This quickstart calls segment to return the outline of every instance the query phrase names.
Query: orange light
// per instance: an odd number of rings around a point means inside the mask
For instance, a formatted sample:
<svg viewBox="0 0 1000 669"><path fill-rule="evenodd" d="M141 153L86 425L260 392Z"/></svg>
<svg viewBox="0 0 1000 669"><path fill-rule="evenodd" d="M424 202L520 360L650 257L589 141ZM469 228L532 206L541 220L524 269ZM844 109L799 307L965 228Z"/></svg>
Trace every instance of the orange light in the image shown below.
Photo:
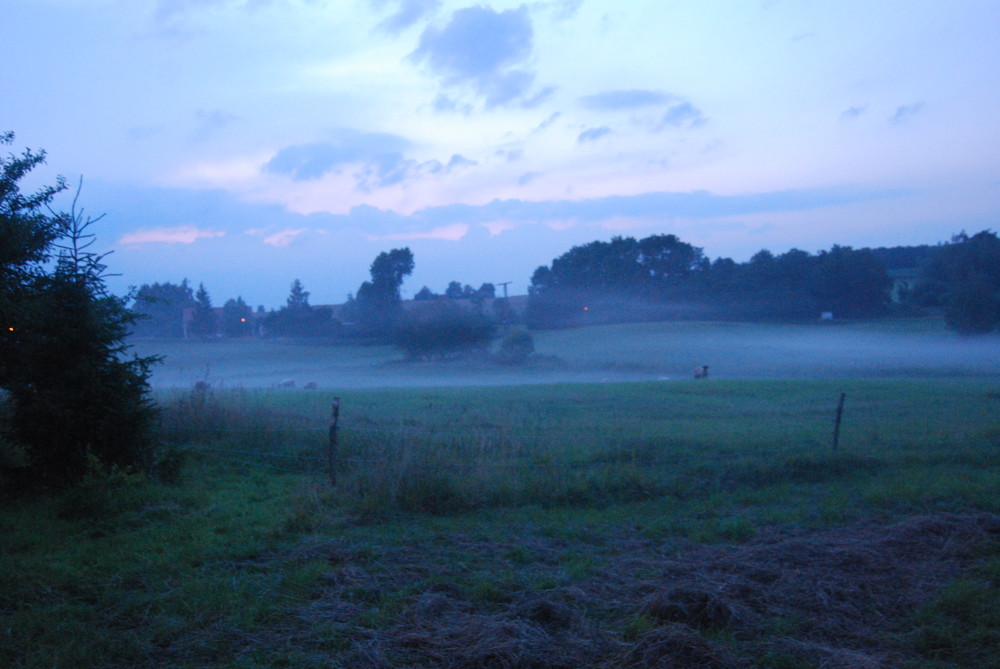
<svg viewBox="0 0 1000 669"><path fill-rule="evenodd" d="M12 327L12 326L7 329L11 332L14 332L16 328Z"/></svg>
<svg viewBox="0 0 1000 669"><path fill-rule="evenodd" d="M241 318L241 322L245 323L246 322L246 318L244 317L245 318Z"/></svg>
<svg viewBox="0 0 1000 669"><path fill-rule="evenodd" d="M586 306L584 307L583 308L584 311L589 311L589 307Z"/></svg>

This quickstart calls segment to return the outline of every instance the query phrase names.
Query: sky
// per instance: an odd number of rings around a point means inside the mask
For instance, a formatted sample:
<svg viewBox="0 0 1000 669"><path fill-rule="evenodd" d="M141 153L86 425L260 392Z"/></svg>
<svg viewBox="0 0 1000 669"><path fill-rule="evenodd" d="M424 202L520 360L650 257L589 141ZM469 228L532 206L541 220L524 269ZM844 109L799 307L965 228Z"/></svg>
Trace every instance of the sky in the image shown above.
<svg viewBox="0 0 1000 669"><path fill-rule="evenodd" d="M821 251L837 244L858 248L931 243L1000 226L1000 0L540 0L527 2L450 0L0 0L4 64L0 71L0 129L17 135L10 152L45 149L48 162L21 185L32 189L63 175L74 188L83 179L77 206L94 219L95 250L108 251L109 284L117 293L154 281L203 283L217 306L238 295L253 306L281 307L295 278L303 282L313 304L338 304L358 288L378 253L408 246L414 254L415 270L402 286L405 298L425 287L442 294L450 282L508 284L510 295L526 293L533 271L577 245L620 236L677 235L709 256L745 261L760 249ZM65 193L55 207L68 210L73 194Z"/></svg>

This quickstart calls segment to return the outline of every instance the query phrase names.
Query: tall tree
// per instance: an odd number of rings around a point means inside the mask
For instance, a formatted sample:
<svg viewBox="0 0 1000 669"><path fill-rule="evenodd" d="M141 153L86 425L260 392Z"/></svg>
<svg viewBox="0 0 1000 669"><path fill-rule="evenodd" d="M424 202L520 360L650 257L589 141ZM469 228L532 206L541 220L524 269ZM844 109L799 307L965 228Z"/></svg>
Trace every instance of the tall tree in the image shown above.
<svg viewBox="0 0 1000 669"><path fill-rule="evenodd" d="M273 336L296 337L316 337L334 334L337 324L333 323L331 310L327 307L315 308L309 304L308 298L310 294L298 279L294 279L285 305L276 312L272 312L264 322L268 333Z"/></svg>
<svg viewBox="0 0 1000 669"><path fill-rule="evenodd" d="M150 463L153 446L151 430L156 411L149 395L148 375L156 357L128 357L126 341L134 316L126 307L126 299L112 295L106 288L104 257L88 250L94 240L88 229L97 219L86 218L74 199L71 211L52 215L52 223L61 235L53 244L60 253L53 269L36 273L25 283L17 307L22 325L12 347L4 347L4 357L13 356L7 365L3 387L9 391L12 409L11 434L29 453L28 465L20 472L23 478L50 485L78 480L96 461L103 466L142 467Z"/></svg>
<svg viewBox="0 0 1000 669"><path fill-rule="evenodd" d="M413 272L414 264L413 254L408 247L380 253L373 262L370 269L371 281L364 282L359 288L353 301L346 308L345 318L355 321L364 333L375 336L384 336L390 333L402 313L400 290L404 278Z"/></svg>
<svg viewBox="0 0 1000 669"><path fill-rule="evenodd" d="M192 336L205 338L215 336L218 330L218 319L208 292L201 282L195 296L195 302L189 327L189 332Z"/></svg>
<svg viewBox="0 0 1000 669"><path fill-rule="evenodd" d="M184 336L184 325L183 320L184 310L195 306L193 291L185 277L179 285L168 282L161 283L143 284L137 291L131 309L138 317L132 329L137 336L150 337L179 338Z"/></svg>
<svg viewBox="0 0 1000 669"><path fill-rule="evenodd" d="M27 149L19 156L12 153L0 158L0 329L6 345L0 348L0 387L5 387L10 373L9 366L16 362L16 343L23 328L24 310L32 282L42 273L43 264L49 257L53 243L60 231L57 219L47 214L47 207L52 201L55 195L66 188L64 178L58 177L54 186L43 186L31 194L21 192L20 183L31 171L45 162L46 152ZM14 144L15 135L11 132L0 133L0 145L7 146Z"/></svg>

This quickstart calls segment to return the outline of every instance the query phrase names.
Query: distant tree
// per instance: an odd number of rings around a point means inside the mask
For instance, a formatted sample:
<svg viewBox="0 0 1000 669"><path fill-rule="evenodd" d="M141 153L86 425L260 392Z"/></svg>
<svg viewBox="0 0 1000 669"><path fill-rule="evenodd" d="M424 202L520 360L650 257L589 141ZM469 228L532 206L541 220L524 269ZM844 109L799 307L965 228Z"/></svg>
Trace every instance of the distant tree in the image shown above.
<svg viewBox="0 0 1000 669"><path fill-rule="evenodd" d="M418 310L407 313L399 321L393 332L393 342L412 359L444 358L485 352L496 335L497 325L492 319L446 300L428 302Z"/></svg>
<svg viewBox="0 0 1000 669"><path fill-rule="evenodd" d="M98 220L85 217L74 201L69 212L52 214L52 223L61 236L52 242L60 254L50 270L31 269L18 305L19 325L16 338L4 350L4 383L12 409L10 432L15 442L27 449L26 465L20 473L22 479L45 485L71 483L95 467L141 468L150 464L153 450L152 427L156 411L149 395L149 373L157 358L128 356L125 343L135 317L126 307L126 299L112 295L106 288L104 257L88 250L94 241L87 229Z"/></svg>
<svg viewBox="0 0 1000 669"><path fill-rule="evenodd" d="M335 327L332 318L332 311L328 308L314 308L308 301L310 293L306 291L299 280L295 279L292 285L285 306L276 312L271 312L264 321L268 334L275 336L298 337L318 337L332 335Z"/></svg>
<svg viewBox="0 0 1000 669"><path fill-rule="evenodd" d="M389 335L402 314L400 290L404 278L413 272L414 264L413 256L408 247L381 253L374 260L370 269L371 281L364 282L359 288L355 297L344 306L344 318L355 323L363 334L379 337Z"/></svg>
<svg viewBox="0 0 1000 669"><path fill-rule="evenodd" d="M199 283L199 290L195 294L195 305L193 308L192 317L189 326L190 333L192 336L205 338L215 336L218 330L218 320L212 304L211 299L203 283Z"/></svg>
<svg viewBox="0 0 1000 669"><path fill-rule="evenodd" d="M1000 324L1000 239L993 231L985 230L970 237L964 233L953 237L951 243L936 247L922 273L920 290L926 303L929 295L936 295L939 301L944 304L946 321L951 328L962 334L980 334L992 331Z"/></svg>
<svg viewBox="0 0 1000 669"><path fill-rule="evenodd" d="M306 311L311 309L308 299L310 294L308 291L305 291L303 286L299 279L295 279L291 287L289 296L287 299L287 309L294 311Z"/></svg>
<svg viewBox="0 0 1000 669"><path fill-rule="evenodd" d="M252 311L250 306L243 301L242 297L227 300L223 306L221 328L224 336L233 338L246 337L252 333L253 326L251 320Z"/></svg>
<svg viewBox="0 0 1000 669"><path fill-rule="evenodd" d="M835 315L853 318L879 316L885 313L890 300L891 281L885 268L869 249L854 250L849 247L835 245L830 251L821 252L817 258L811 281L811 291L821 311L832 311Z"/></svg>
<svg viewBox="0 0 1000 669"><path fill-rule="evenodd" d="M647 279L654 285L662 285L666 280L675 283L688 277L694 272L705 269L706 263L702 250L682 241L674 235L654 235L638 241L638 264L643 269Z"/></svg>
<svg viewBox="0 0 1000 669"><path fill-rule="evenodd" d="M183 322L184 309L195 307L193 292L186 278L180 284L164 283L143 284L135 295L131 309L138 316L133 327L134 334L138 336L173 338L184 337Z"/></svg>
<svg viewBox="0 0 1000 669"><path fill-rule="evenodd" d="M446 289L444 295L450 299L459 299L464 296L462 284L457 281L450 281Z"/></svg>
<svg viewBox="0 0 1000 669"><path fill-rule="evenodd" d="M485 299L495 299L496 295L496 289L494 283L483 283L480 287L476 292L479 297Z"/></svg>
<svg viewBox="0 0 1000 669"><path fill-rule="evenodd" d="M413 299L416 301L432 300L438 296L426 286L424 286L415 294Z"/></svg>

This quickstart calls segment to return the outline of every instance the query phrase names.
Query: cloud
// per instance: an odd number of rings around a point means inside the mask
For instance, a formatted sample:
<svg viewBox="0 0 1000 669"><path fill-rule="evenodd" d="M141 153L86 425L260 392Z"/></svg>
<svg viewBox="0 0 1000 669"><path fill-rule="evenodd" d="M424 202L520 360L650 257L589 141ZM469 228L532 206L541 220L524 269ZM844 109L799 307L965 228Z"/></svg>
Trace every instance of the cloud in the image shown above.
<svg viewBox="0 0 1000 669"><path fill-rule="evenodd" d="M894 115L889 119L889 123L893 125L898 125L907 122L911 118L921 112L923 107L923 101L898 107Z"/></svg>
<svg viewBox="0 0 1000 669"><path fill-rule="evenodd" d="M840 120L851 120L859 117L867 111L867 105L861 105L859 106L855 105L843 111L840 116Z"/></svg>
<svg viewBox="0 0 1000 669"><path fill-rule="evenodd" d="M642 107L661 105L670 101L675 98L670 94L654 91L634 89L632 90L615 90L582 97L579 103L586 108L601 111L615 111L625 109L634 109Z"/></svg>
<svg viewBox="0 0 1000 669"><path fill-rule="evenodd" d="M398 34L436 11L441 5L440 0L393 0L389 3L385 0L375 0L373 3L378 9L388 4L396 5L396 11L379 24L378 29L391 34Z"/></svg>
<svg viewBox="0 0 1000 669"><path fill-rule="evenodd" d="M193 136L196 141L204 141L210 138L214 133L239 119L236 115L220 110L206 110L202 109L197 111L195 114L197 126Z"/></svg>
<svg viewBox="0 0 1000 669"><path fill-rule="evenodd" d="M705 124L706 120L701 111L688 102L682 102L671 107L663 116L657 129L661 129L668 126L675 127L687 127L692 128L699 127Z"/></svg>
<svg viewBox="0 0 1000 669"><path fill-rule="evenodd" d="M544 2L538 3L539 8L551 11L553 19L557 21L565 21L574 17L583 3L583 0L553 0L550 2Z"/></svg>
<svg viewBox="0 0 1000 669"><path fill-rule="evenodd" d="M193 225L184 225L175 227L138 230L124 235L119 240L118 244L127 245L154 243L185 244L191 244L199 239L223 237L227 233L208 229L201 229Z"/></svg>
<svg viewBox="0 0 1000 669"><path fill-rule="evenodd" d="M542 174L538 172L527 172L518 177L517 182L518 186L524 186L529 184Z"/></svg>
<svg viewBox="0 0 1000 669"><path fill-rule="evenodd" d="M368 236L368 239L374 241L400 241L426 239L457 241L461 239L468 233L469 225L464 223L455 223L425 231Z"/></svg>
<svg viewBox="0 0 1000 669"><path fill-rule="evenodd" d="M581 144L594 141L611 133L611 129L605 126L601 126L603 127L591 128L581 132L576 141Z"/></svg>
<svg viewBox="0 0 1000 669"><path fill-rule="evenodd" d="M537 133L542 131L546 129L552 125L561 116L561 112L554 112L537 126L531 133Z"/></svg>
<svg viewBox="0 0 1000 669"><path fill-rule="evenodd" d="M272 174L289 176L296 181L318 179L325 174L345 165L357 163L384 162L399 154L401 150L409 146L409 142L401 137L385 133L364 133L356 131L343 130L338 132L334 140L289 146L277 152L271 160L266 163L263 170Z"/></svg>
<svg viewBox="0 0 1000 669"><path fill-rule="evenodd" d="M285 247L289 246L303 233L307 231L306 229L287 229L269 235L263 238L263 243L275 247Z"/></svg>
<svg viewBox="0 0 1000 669"><path fill-rule="evenodd" d="M669 127L677 128L682 127L694 128L705 124L706 120L702 111L685 99L670 93L641 89L630 89L626 90L611 90L579 98L580 105L587 109L603 112L631 111L650 108L666 107L666 110L660 118L650 124L651 130L657 132Z"/></svg>
<svg viewBox="0 0 1000 669"><path fill-rule="evenodd" d="M509 104L526 98L535 78L535 73L521 67L531 54L533 46L533 30L526 6L497 12L488 7L475 6L456 10L443 28L429 27L422 33L418 48L409 55L414 62L425 65L431 73L441 78L446 86L468 87L474 94L483 98L487 107Z"/></svg>

